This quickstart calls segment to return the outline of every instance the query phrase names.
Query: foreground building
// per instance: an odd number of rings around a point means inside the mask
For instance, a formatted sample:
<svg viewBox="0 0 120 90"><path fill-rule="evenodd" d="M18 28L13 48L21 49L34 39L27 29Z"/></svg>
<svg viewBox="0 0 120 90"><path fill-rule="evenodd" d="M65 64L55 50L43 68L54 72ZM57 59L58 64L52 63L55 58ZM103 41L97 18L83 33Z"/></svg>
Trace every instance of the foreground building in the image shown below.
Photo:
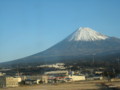
<svg viewBox="0 0 120 90"><path fill-rule="evenodd" d="M9 87L18 87L19 85L20 78L18 77L5 76L1 76L0 79L0 88Z"/></svg>

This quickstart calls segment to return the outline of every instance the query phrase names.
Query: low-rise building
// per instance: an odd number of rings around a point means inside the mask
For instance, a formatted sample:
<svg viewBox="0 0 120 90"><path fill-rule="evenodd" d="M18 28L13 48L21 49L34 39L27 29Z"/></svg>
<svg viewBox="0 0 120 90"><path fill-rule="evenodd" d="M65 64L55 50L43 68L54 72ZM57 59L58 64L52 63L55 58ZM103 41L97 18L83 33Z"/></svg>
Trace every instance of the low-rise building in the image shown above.
<svg viewBox="0 0 120 90"><path fill-rule="evenodd" d="M4 73L0 72L0 76L3 76L7 74Z"/></svg>
<svg viewBox="0 0 120 90"><path fill-rule="evenodd" d="M95 74L103 74L103 71L95 71Z"/></svg>
<svg viewBox="0 0 120 90"><path fill-rule="evenodd" d="M42 82L47 84L48 82L48 76L47 75L43 75L42 78L41 82L42 80Z"/></svg>
<svg viewBox="0 0 120 90"><path fill-rule="evenodd" d="M25 85L29 85L36 84L40 84L40 80L39 79L35 80L33 80L27 79L29 80L25 80Z"/></svg>
<svg viewBox="0 0 120 90"><path fill-rule="evenodd" d="M48 76L46 75L30 75L32 76L28 75L30 76L26 75L28 76L21 76L23 82L24 80L25 84L30 84L28 85L33 84L37 84L44 83L48 83Z"/></svg>
<svg viewBox="0 0 120 90"><path fill-rule="evenodd" d="M77 81L86 80L84 75L69 75L68 78L69 78L73 81Z"/></svg>
<svg viewBox="0 0 120 90"><path fill-rule="evenodd" d="M86 76L86 80L103 80L103 76L99 75L95 75L87 77Z"/></svg>
<svg viewBox="0 0 120 90"><path fill-rule="evenodd" d="M97 76L97 75L93 77L95 81L96 80L103 80L103 76Z"/></svg>
<svg viewBox="0 0 120 90"><path fill-rule="evenodd" d="M44 74L48 76L48 82L51 83L64 82L65 77L68 75L68 71L66 70L61 70L63 71L60 70L58 71L53 71L45 72Z"/></svg>
<svg viewBox="0 0 120 90"><path fill-rule="evenodd" d="M64 75L68 75L68 71L66 70L62 71L52 71L46 72L43 74L48 75L53 75L58 74L61 75L59 74Z"/></svg>
<svg viewBox="0 0 120 90"><path fill-rule="evenodd" d="M61 69L65 69L64 65L66 64L62 63L57 63L55 64L43 65L38 66L36 67L47 68L54 68Z"/></svg>
<svg viewBox="0 0 120 90"><path fill-rule="evenodd" d="M1 76L0 79L0 86L1 88L6 87L18 87L19 86L19 82L20 78L16 77L6 76Z"/></svg>

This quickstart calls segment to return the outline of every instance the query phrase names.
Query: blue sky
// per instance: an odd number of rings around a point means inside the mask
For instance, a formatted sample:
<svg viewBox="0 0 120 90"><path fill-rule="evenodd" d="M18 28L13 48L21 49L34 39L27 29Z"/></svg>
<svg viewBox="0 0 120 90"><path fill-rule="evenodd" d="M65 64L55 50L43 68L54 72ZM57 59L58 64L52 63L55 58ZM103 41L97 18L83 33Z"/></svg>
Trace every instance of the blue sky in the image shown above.
<svg viewBox="0 0 120 90"><path fill-rule="evenodd" d="M120 0L0 0L0 62L3 62L13 60L27 56L40 52L48 48L67 37L70 34L80 27L89 27L99 32L109 36L113 36L118 37L120 38Z"/></svg>

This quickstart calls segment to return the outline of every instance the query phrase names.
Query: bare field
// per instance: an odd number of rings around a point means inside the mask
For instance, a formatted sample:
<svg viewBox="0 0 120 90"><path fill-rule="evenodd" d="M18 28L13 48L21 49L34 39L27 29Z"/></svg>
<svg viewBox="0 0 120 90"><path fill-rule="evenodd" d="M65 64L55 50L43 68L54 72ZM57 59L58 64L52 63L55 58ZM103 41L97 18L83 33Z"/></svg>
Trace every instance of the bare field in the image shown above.
<svg viewBox="0 0 120 90"><path fill-rule="evenodd" d="M104 83L102 82L93 82L85 81L83 82L76 82L68 83L54 84L45 84L47 85L43 84L39 85L23 86L14 88L6 88L0 89L1 90L102 90L102 88L101 83ZM120 85L120 81L118 84L118 81L117 83L113 83L114 85L117 84L115 85Z"/></svg>

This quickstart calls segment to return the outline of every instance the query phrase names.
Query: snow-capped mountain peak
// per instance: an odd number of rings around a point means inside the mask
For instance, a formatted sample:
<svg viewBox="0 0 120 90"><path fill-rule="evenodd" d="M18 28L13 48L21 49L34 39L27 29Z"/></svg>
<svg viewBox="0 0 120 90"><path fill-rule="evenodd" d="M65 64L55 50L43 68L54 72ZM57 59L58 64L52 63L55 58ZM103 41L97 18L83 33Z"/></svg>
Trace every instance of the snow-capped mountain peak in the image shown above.
<svg viewBox="0 0 120 90"><path fill-rule="evenodd" d="M90 28L82 27L78 29L78 30L68 37L68 41L93 41L100 40L104 40L110 37L103 35L102 34L95 31Z"/></svg>

